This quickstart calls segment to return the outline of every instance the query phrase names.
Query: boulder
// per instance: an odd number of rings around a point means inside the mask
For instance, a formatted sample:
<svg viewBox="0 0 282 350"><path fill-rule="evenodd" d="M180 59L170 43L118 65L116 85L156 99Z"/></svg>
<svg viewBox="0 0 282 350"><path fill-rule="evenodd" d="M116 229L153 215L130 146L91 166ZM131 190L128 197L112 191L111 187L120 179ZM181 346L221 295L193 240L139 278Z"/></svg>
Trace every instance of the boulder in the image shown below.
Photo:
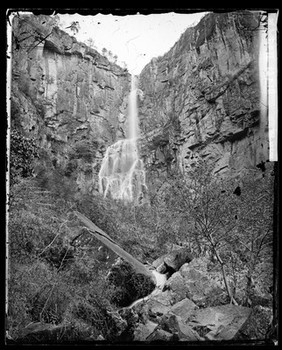
<svg viewBox="0 0 282 350"><path fill-rule="evenodd" d="M172 333L165 331L161 329L157 329L146 339L151 342L152 341L165 341L165 342L173 340L174 336Z"/></svg>
<svg viewBox="0 0 282 350"><path fill-rule="evenodd" d="M153 322L149 320L147 320L145 324L139 323L137 327L135 328L134 333L134 341L146 341L149 339L147 339L155 330L158 326L158 324Z"/></svg>
<svg viewBox="0 0 282 350"><path fill-rule="evenodd" d="M161 303L166 306L170 306L173 305L174 301L175 295L172 291L168 290L162 292L152 296L150 299L150 301L157 301Z"/></svg>
<svg viewBox="0 0 282 350"><path fill-rule="evenodd" d="M170 307L163 304L157 301L153 300L148 303L148 312L149 316L154 317L154 318L165 314L170 310Z"/></svg>
<svg viewBox="0 0 282 350"><path fill-rule="evenodd" d="M224 296L224 292L219 283L212 278L211 277L205 268L206 265L202 266L203 270L199 270L193 267L189 264L185 264L180 268L179 272L184 281L187 297L192 300L196 304L202 307L211 306L215 306L225 301Z"/></svg>
<svg viewBox="0 0 282 350"><path fill-rule="evenodd" d="M182 317L176 316L177 315L171 313L164 316L161 321L160 324L163 330L164 330L178 336L179 341L196 341L201 340L201 338L196 331L193 330L189 325L185 324L181 318Z"/></svg>
<svg viewBox="0 0 282 350"><path fill-rule="evenodd" d="M180 317L185 322L193 312L194 310L198 309L198 307L194 302L187 298L186 298L173 305L170 309L171 312Z"/></svg>
<svg viewBox="0 0 282 350"><path fill-rule="evenodd" d="M178 271L179 272L175 272L166 282L164 286L164 291L167 290L169 290L173 292L174 294L174 302L177 302L185 298L188 291L188 289L185 283L185 281L180 272Z"/></svg>
<svg viewBox="0 0 282 350"><path fill-rule="evenodd" d="M158 294L151 296L147 302L146 303L145 307L143 307L143 311L152 319L152 318L156 320L157 319L161 316L169 312L171 306L173 302L173 294L172 292L167 290L168 291L158 293Z"/></svg>
<svg viewBox="0 0 282 350"><path fill-rule="evenodd" d="M236 335L239 331L245 322L248 318L251 312L250 308L228 304L229 305L224 305L202 309L195 310L192 314L187 321L187 324L208 340L229 340L234 339Z"/></svg>
<svg viewBox="0 0 282 350"><path fill-rule="evenodd" d="M193 257L190 251L187 247L183 247L185 248L176 249L171 252L166 254L154 261L152 264L156 269L158 272L162 273L169 272L167 273L172 273L179 270L179 269L182 265L191 261L192 261Z"/></svg>

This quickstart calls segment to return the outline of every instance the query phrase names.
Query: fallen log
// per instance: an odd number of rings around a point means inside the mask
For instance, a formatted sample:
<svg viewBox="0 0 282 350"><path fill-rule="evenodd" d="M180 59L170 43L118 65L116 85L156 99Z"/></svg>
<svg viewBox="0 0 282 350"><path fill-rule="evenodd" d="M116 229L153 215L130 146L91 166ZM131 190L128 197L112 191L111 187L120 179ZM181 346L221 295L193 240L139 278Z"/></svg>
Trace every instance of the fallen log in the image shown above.
<svg viewBox="0 0 282 350"><path fill-rule="evenodd" d="M133 267L136 272L149 277L154 283L156 286L156 279L153 273L143 264L135 258L130 254L124 250L108 235L90 220L82 214L74 210L75 215L79 218L88 229L89 233L95 236L95 238L102 242L105 245L114 252L126 261Z"/></svg>

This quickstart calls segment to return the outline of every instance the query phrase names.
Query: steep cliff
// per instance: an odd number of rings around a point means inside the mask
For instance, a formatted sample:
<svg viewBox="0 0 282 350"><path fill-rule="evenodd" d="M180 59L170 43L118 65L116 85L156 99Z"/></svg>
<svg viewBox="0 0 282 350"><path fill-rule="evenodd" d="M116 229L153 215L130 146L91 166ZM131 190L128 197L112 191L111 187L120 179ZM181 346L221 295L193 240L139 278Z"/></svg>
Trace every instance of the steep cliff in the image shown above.
<svg viewBox="0 0 282 350"><path fill-rule="evenodd" d="M171 169L176 168L184 171L192 166L198 155L215 164L214 173L243 175L245 170L256 167L261 161L265 162L268 158L268 128L266 116L261 111L259 73L259 24L258 15L247 11L240 11L231 13L209 13L195 27L187 29L173 47L163 56L152 60L143 70L140 75L140 87L145 95L139 106L142 135L141 148L148 171L148 181L152 181L161 174L165 177Z"/></svg>
<svg viewBox="0 0 282 350"><path fill-rule="evenodd" d="M81 43L58 28L50 16L43 16L26 15L13 18L13 39L11 113L12 127L20 128L25 135L36 137L39 146L47 153L41 155L38 169L42 168L59 167L65 171L65 175L74 177L79 187L87 192L96 181L92 181L99 170L101 161L107 146L123 136L123 127L126 111L130 77L127 71L109 61L95 50Z"/></svg>

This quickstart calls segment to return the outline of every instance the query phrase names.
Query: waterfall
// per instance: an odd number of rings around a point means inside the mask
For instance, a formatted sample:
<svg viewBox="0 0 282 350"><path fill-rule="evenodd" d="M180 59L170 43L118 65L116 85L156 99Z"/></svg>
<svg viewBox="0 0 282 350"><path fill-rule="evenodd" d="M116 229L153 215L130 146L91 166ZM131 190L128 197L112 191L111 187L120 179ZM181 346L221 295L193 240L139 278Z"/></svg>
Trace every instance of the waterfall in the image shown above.
<svg viewBox="0 0 282 350"><path fill-rule="evenodd" d="M143 162L139 157L137 146L137 140L139 136L138 117L138 106L137 102L138 96L137 81L136 77L132 76L131 81L131 89L128 100L128 138L126 139L120 140L108 147L104 156L99 173L99 190L105 197L109 195L114 199L118 199L130 202L139 202L144 196L146 189L145 172Z"/></svg>

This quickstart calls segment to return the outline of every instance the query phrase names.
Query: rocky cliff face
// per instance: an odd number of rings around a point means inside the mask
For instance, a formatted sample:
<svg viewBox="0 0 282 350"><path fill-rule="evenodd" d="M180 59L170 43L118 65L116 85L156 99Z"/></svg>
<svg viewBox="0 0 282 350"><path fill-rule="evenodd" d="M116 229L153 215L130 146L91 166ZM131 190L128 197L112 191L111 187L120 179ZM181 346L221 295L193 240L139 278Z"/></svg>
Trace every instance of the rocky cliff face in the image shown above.
<svg viewBox="0 0 282 350"><path fill-rule="evenodd" d="M12 106L12 125L22 129L26 135L32 135L36 137L40 146L45 150L52 162L46 166L60 166L69 174L74 173L79 187L89 190L100 167L100 163L107 146L123 136L123 126L125 118L129 88L130 75L120 67L110 62L95 50L81 43L61 30L52 21L50 16L16 16L13 21L13 43L12 88L11 98Z"/></svg>
<svg viewBox="0 0 282 350"><path fill-rule="evenodd" d="M141 134L140 152L146 166L149 189L156 179L165 179L172 169L185 171L191 167L199 156L215 164L214 173L243 175L246 169L253 168L268 159L268 130L267 117L261 111L259 75L259 43L258 16L245 10L232 13L208 14L195 27L187 29L171 49L163 56L152 60L143 70L139 78L140 86L139 113ZM12 123L23 130L27 134L36 136L40 145L48 155L49 163L41 156L44 168L59 166L64 169L65 175L73 177L81 190L88 192L97 187L96 177L107 147L119 139L125 137L127 100L130 87L130 77L128 73L89 47L59 29L49 16L14 17L13 26L12 116Z"/></svg>
<svg viewBox="0 0 282 350"><path fill-rule="evenodd" d="M148 171L149 182L162 174L166 176L171 169L176 168L184 171L193 165L199 155L215 164L214 173L227 174L243 174L245 169L249 169L268 159L268 128L266 116L261 112L259 74L259 44L258 15L245 11L232 13L208 14L195 27L187 29L172 49L163 56L152 60L142 71L140 77L140 87L145 95L139 106L141 129L143 134L141 144L142 152Z"/></svg>

